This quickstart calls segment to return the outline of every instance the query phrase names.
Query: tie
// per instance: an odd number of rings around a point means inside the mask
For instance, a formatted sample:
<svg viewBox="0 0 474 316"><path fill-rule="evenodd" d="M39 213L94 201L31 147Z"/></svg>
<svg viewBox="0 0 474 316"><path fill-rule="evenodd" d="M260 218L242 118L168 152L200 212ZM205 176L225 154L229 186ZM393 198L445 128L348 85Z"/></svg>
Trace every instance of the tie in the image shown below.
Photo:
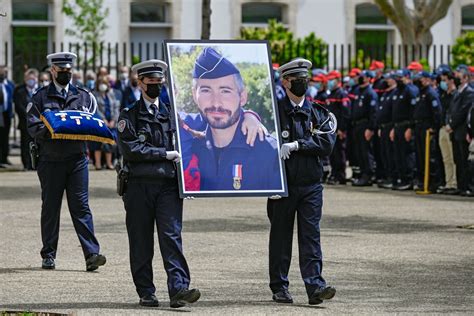
<svg viewBox="0 0 474 316"><path fill-rule="evenodd" d="M152 103L150 106L150 109L152 113L152 115L156 116L157 112L158 112L157 109L156 105Z"/></svg>
<svg viewBox="0 0 474 316"><path fill-rule="evenodd" d="M61 93L64 99L66 99L67 95L67 93L65 89L63 88L61 91Z"/></svg>

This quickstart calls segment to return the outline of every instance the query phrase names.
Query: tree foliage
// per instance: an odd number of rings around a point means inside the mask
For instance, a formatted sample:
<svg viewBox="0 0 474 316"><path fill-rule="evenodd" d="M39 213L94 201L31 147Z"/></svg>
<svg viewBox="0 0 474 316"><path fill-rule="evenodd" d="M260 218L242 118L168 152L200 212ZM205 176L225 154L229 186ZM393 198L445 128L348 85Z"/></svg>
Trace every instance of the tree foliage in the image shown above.
<svg viewBox="0 0 474 316"><path fill-rule="evenodd" d="M93 52L95 57L97 58L100 47L100 43L106 28L107 28L106 19L109 13L109 9L103 7L103 0L63 0L62 11L65 15L71 18L74 24L74 28L70 28L66 29L66 34L77 38L82 42L96 48Z"/></svg>
<svg viewBox="0 0 474 316"><path fill-rule="evenodd" d="M456 43L452 48L452 55L453 57L452 66L455 67L461 64L470 65L474 65L474 31L469 31L464 34L456 39Z"/></svg>
<svg viewBox="0 0 474 316"><path fill-rule="evenodd" d="M312 61L314 68L322 68L327 62L327 56L326 43L312 32L304 38L295 38L293 33L286 28L283 24L274 20L269 20L267 28L242 28L240 38L247 40L268 40L270 44L273 63L283 64L297 57L303 57Z"/></svg>
<svg viewBox="0 0 474 316"><path fill-rule="evenodd" d="M267 65L246 62L244 63L236 63L235 66L239 69L248 93L248 101L244 108L253 110L260 115L262 122L270 132L274 132L274 121L272 105L271 88L271 84ZM176 48L171 51L171 64L173 71L173 80L175 95L175 104L178 110L188 113L198 113L197 105L194 102L192 96L192 72L195 61L203 48L198 46L189 51L183 52ZM218 51L219 47L212 47Z"/></svg>
<svg viewBox="0 0 474 316"><path fill-rule="evenodd" d="M419 45L431 45L433 40L431 28L435 23L445 17L453 0L413 0L414 8L412 9L406 4L406 0L374 0L384 15L396 26L400 33L404 45L416 45L417 50Z"/></svg>

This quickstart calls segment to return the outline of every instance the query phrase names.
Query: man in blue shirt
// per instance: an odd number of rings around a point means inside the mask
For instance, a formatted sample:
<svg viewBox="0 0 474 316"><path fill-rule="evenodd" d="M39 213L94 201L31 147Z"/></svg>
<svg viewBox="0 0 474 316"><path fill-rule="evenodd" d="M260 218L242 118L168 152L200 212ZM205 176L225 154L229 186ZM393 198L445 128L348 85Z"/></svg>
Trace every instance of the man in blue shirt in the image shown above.
<svg viewBox="0 0 474 316"><path fill-rule="evenodd" d="M206 48L197 58L193 73L193 98L198 107L200 113L208 125L203 138L196 138L193 144L193 152L197 157L201 177L200 186L200 191L215 190L223 191L244 190L282 190L282 183L276 138L267 135L262 142L256 141L253 147L246 143L246 137L242 132L243 111L242 107L247 103L248 96L239 70L227 59L211 48Z"/></svg>

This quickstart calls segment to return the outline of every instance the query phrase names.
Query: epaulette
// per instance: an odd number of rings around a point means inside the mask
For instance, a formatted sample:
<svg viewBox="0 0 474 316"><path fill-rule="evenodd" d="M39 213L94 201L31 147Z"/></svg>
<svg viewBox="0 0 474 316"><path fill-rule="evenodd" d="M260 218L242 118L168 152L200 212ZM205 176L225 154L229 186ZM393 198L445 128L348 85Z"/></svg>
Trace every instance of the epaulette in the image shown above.
<svg viewBox="0 0 474 316"><path fill-rule="evenodd" d="M48 86L45 86L41 87L34 92L32 96L36 95L38 92L46 88Z"/></svg>
<svg viewBox="0 0 474 316"><path fill-rule="evenodd" d="M123 108L123 111L127 112L136 106L135 105L136 102L133 103Z"/></svg>

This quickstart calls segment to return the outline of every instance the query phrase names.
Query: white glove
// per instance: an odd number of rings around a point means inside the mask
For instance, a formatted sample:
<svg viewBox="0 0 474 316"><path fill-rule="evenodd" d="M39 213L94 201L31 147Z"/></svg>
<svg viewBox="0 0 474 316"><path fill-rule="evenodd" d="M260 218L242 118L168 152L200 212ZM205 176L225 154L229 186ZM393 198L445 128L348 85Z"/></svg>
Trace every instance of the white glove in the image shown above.
<svg viewBox="0 0 474 316"><path fill-rule="evenodd" d="M274 195L267 197L272 200L276 200L281 199L281 196L279 195Z"/></svg>
<svg viewBox="0 0 474 316"><path fill-rule="evenodd" d="M289 159L291 151L297 151L299 146L297 141L293 141L295 142L288 143L284 143L281 147L280 157L284 159Z"/></svg>
<svg viewBox="0 0 474 316"><path fill-rule="evenodd" d="M181 160L181 156L179 152L175 151L167 151L166 154L166 158L167 160L171 160L176 163L177 163Z"/></svg>

